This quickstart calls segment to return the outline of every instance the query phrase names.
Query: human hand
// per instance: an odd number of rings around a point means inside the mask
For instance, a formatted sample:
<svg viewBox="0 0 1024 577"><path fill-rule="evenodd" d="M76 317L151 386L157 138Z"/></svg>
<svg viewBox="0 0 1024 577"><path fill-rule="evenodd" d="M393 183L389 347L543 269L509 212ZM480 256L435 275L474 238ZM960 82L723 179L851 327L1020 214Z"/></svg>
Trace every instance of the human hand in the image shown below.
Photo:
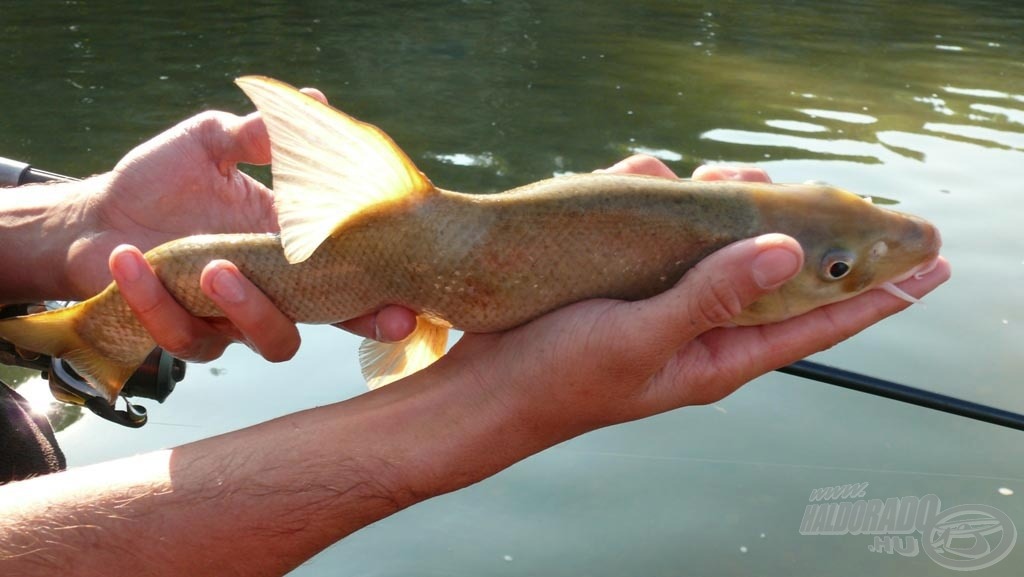
<svg viewBox="0 0 1024 577"><path fill-rule="evenodd" d="M266 164L270 159L269 141L262 122L256 114L242 117L222 112L206 112L184 121L132 150L103 179L101 188L83 200L90 232L72 246L68 258L77 291L83 295L95 294L111 281L104 265L114 248L123 244L131 244L145 251L170 240L198 233L271 232L277 229L272 192L256 180L238 170L237 163Z"/></svg>
<svg viewBox="0 0 1024 577"><path fill-rule="evenodd" d="M201 290L226 313L223 319L199 319L186 312L165 289L142 256L142 251L179 237L200 233L272 232L278 230L272 191L236 168L239 163L265 164L270 161L269 139L262 121L256 113L241 117L222 112L207 112L185 121L131 151L105 179L101 192L86 198L94 232L73 245L68 259L79 294L88 295L99 291L110 279L101 263L105 260L126 301L163 349L183 359L203 361L218 357L230 342L244 342L271 361L288 360L299 347L299 334L293 322L276 308L267 297L228 261L209 262L201 276ZM344 323L343 328L380 340L402 340L416 324L411 311L388 306L379 312ZM307 88L307 93L325 101L321 92Z"/></svg>
<svg viewBox="0 0 1024 577"><path fill-rule="evenodd" d="M742 309L797 274L804 258L800 245L788 236L772 234L731 244L703 260L673 288L648 300L633 302L599 299L581 302L553 312L517 329L495 334L467 334L439 363L438 370L451 370L472 376L477 387L504 409L518 406L527 421L522 426L554 433L557 442L595 428L641 418L683 406L716 402L757 376L830 347L908 306L907 302L880 291L871 291L776 324L747 327L724 327ZM755 168L702 167L693 174L696 180L732 179L768 182L767 174ZM950 265L942 258L936 268L925 277L900 283L900 288L919 298L950 278ZM608 170L669 177L674 176L662 163L649 157L631 157Z"/></svg>
<svg viewBox="0 0 1024 577"><path fill-rule="evenodd" d="M200 275L200 288L224 313L224 318L200 318L193 316L171 296L137 248L129 245L116 247L110 258L110 268L125 300L159 345L174 356L190 361L203 362L217 358L232 342L242 342L268 360L278 362L290 359L299 347L300 337L294 322L281 312L259 288L251 282L230 261L216 260L208 263ZM374 313L342 323L338 326L361 336L392 342L404 339L415 327L415 313L399 306L387 306Z"/></svg>

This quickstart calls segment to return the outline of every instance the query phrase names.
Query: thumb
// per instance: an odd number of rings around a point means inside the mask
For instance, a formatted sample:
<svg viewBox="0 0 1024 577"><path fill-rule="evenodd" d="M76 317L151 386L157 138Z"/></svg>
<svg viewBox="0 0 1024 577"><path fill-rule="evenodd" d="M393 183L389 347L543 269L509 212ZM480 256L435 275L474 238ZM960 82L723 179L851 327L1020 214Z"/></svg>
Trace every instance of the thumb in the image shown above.
<svg viewBox="0 0 1024 577"><path fill-rule="evenodd" d="M220 140L219 158L222 163L243 163L257 165L269 164L271 160L271 153L269 137L265 124L259 112L254 112L232 121L225 120L224 131L226 138ZM302 92L327 105L326 96L320 91L314 88L303 88Z"/></svg>
<svg viewBox="0 0 1024 577"><path fill-rule="evenodd" d="M257 165L269 164L271 158L269 137L265 125L258 112L238 118L225 127L225 137L221 142L222 146L218 153L222 162L243 163Z"/></svg>
<svg viewBox="0 0 1024 577"><path fill-rule="evenodd" d="M781 234L769 234L734 243L707 257L685 275L672 289L649 299L635 303L623 303L621 309L625 317L621 323L623 342L630 344L638 359L642 358L659 367L684 344L713 328L727 323L753 302L777 288L797 274L803 264L803 252L798 242L792 238Z"/></svg>

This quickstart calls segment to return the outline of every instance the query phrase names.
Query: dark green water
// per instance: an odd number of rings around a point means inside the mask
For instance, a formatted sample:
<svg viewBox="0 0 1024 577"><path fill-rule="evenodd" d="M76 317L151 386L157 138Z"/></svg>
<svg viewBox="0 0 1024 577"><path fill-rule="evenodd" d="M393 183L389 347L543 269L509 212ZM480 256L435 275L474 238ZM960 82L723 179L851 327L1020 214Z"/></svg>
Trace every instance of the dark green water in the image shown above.
<svg viewBox="0 0 1024 577"><path fill-rule="evenodd" d="M388 131L438 186L467 191L491 192L563 172L604 167L635 150L657 154L682 174L707 161L756 163L779 181L822 180L889 200L940 225L955 278L921 305L820 356L832 364L1018 411L1024 411L1024 231L1024 7L1012 2L667 2L465 2L186 2L180 7L121 2L5 2L0 20L0 154L58 172L82 175L108 170L129 148L198 111L215 108L246 114L252 108L230 80L255 72L322 89L337 106ZM714 407L692 408L588 435L532 458L487 482L406 511L354 535L297 570L295 575L930 575L950 572L926 557L870 552L871 536L801 536L799 527L811 489L868 481L868 498L939 495L944 506L978 503L1000 508L1024 531L1024 437L1017 433L780 375L770 374ZM329 328L304 329L304 347L294 362L271 366L241 348L206 367L197 365L165 405L151 407L152 424L131 432L88 416L60 433L72 464L82 464L193 440L362 392L353 339ZM1023 545L983 574L1019 576L1024 559Z"/></svg>

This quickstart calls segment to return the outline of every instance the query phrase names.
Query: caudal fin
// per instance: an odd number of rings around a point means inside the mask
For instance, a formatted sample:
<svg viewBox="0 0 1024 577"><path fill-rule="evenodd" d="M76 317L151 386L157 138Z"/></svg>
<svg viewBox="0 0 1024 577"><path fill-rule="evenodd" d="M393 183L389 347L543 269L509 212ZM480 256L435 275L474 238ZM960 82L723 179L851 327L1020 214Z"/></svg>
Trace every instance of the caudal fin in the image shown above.
<svg viewBox="0 0 1024 577"><path fill-rule="evenodd" d="M72 307L30 315L0 320L0 338L9 342L24 351L30 351L64 359L81 375L97 386L99 390L111 404L128 378L134 373L139 363L134 364L116 361L99 352L76 331L77 322L84 309L83 303ZM145 359L145 353L139 362Z"/></svg>

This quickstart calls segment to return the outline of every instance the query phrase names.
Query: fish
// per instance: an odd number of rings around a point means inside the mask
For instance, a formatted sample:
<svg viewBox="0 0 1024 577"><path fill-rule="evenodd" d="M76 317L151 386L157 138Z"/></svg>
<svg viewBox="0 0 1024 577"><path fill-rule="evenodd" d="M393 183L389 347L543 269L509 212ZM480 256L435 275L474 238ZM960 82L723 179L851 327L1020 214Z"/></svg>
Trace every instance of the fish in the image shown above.
<svg viewBox="0 0 1024 577"><path fill-rule="evenodd" d="M365 340L358 354L369 388L379 387L425 368L445 353L450 329L481 333L511 329L565 305L591 298L639 300L664 292L706 256L730 243L768 233L784 233L798 240L806 256L798 276L744 309L731 323L754 326L781 321L879 287L909 301L913 299L894 284L935 267L941 243L939 231L925 219L880 207L851 192L823 184L777 184L727 181L709 182L606 173L563 175L494 194L466 194L436 187L386 133L309 96L282 81L248 75L235 81L254 103L268 128L272 157L271 169L280 234L200 234L171 241L144 253L160 280L183 307L197 317L212 318L224 315L200 290L199 277L205 265L216 258L232 261L291 321L313 324L337 323L370 313L385 305L400 305L417 312L413 334L399 344ZM25 350L64 358L112 404L126 381L156 345L112 283L99 294L70 307L0 321L0 337Z"/></svg>

